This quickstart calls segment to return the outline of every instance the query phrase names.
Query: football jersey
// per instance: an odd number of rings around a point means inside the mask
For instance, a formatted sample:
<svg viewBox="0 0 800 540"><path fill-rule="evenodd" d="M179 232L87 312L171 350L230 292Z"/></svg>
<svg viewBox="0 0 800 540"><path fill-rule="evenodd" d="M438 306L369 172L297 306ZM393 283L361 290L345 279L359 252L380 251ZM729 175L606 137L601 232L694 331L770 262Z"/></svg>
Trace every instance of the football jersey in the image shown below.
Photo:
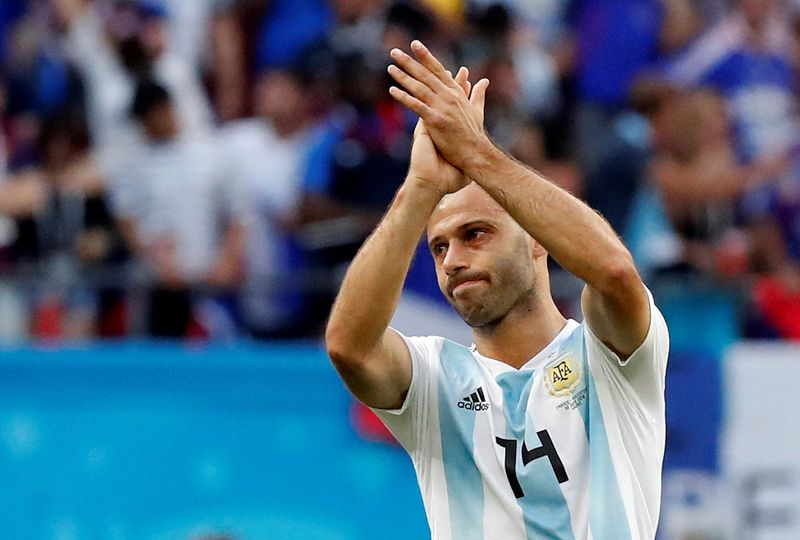
<svg viewBox="0 0 800 540"><path fill-rule="evenodd" d="M587 324L569 320L552 342L519 369L482 355L475 350L438 337L405 337L413 362L412 382L401 409L375 411L412 457L433 540L514 540L518 539L601 540L648 540L655 537L660 505L661 473L665 436L664 384L668 350L668 335L665 321L648 293L652 316L645 342L624 362L592 333Z"/></svg>

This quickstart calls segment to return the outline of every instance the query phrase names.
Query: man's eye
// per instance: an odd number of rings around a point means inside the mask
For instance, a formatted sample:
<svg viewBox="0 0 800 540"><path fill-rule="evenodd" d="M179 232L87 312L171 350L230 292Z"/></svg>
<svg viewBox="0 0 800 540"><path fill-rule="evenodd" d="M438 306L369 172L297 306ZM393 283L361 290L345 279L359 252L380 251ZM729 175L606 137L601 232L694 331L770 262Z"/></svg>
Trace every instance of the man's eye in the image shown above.
<svg viewBox="0 0 800 540"><path fill-rule="evenodd" d="M434 247L434 252L436 255L440 255L444 253L447 249L447 245L443 243L439 243L441 244L436 244Z"/></svg>
<svg viewBox="0 0 800 540"><path fill-rule="evenodd" d="M467 234L468 239L473 240L471 239L476 239L480 238L485 235L486 231L482 229L470 229Z"/></svg>

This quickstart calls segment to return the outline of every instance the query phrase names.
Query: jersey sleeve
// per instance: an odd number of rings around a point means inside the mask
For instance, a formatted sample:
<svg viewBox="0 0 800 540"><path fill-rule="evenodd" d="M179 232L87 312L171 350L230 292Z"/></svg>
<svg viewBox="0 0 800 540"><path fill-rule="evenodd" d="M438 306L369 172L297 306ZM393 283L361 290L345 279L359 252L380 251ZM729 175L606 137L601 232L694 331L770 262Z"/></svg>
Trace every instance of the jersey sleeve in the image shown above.
<svg viewBox="0 0 800 540"><path fill-rule="evenodd" d="M441 346L440 339L433 337L406 337L395 330L404 340L409 350L412 362L412 377L410 387L401 408L391 410L385 409L372 409L400 443L410 454L414 458L421 445L424 435L428 430L431 419L431 408L433 404L433 390L436 383L437 366L435 360L437 351Z"/></svg>
<svg viewBox="0 0 800 540"><path fill-rule="evenodd" d="M647 417L663 415L665 381L669 344L669 337L665 319L656 306L651 293L646 288L650 309L650 325L644 341L629 357L623 360L600 340L592 331L588 323L584 324L585 337L590 356L600 359L600 367L610 380L615 381L620 394L631 394L636 397L630 402L644 409L640 412Z"/></svg>

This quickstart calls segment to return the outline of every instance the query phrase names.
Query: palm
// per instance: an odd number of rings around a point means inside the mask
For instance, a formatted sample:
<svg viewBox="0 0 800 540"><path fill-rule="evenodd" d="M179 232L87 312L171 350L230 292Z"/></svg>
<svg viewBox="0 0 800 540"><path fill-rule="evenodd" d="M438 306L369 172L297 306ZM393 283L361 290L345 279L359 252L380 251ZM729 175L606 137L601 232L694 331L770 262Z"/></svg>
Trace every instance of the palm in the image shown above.
<svg viewBox="0 0 800 540"><path fill-rule="evenodd" d="M414 139L411 155L411 174L421 180L428 182L449 193L460 189L465 183L462 172L440 156L421 119L415 128Z"/></svg>
<svg viewBox="0 0 800 540"><path fill-rule="evenodd" d="M464 187L468 182L461 170L451 164L441 156L423 121L419 119L414 134L414 140L411 155L411 160L409 176L416 178L445 193L452 193ZM456 75L455 80L468 98L471 98L472 87L468 79L469 73L467 69L462 67ZM484 102L482 98L471 103L482 123Z"/></svg>

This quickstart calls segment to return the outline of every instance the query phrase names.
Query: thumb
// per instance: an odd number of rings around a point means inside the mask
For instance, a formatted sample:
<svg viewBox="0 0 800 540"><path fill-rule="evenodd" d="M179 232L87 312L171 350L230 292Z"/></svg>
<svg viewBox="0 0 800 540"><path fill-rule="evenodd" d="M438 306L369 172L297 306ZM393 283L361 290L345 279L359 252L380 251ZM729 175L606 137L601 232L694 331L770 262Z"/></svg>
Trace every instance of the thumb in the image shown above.
<svg viewBox="0 0 800 540"><path fill-rule="evenodd" d="M418 137L427 133L427 129L425 125L423 120L420 118L417 123L414 131L412 140L416 140Z"/></svg>
<svg viewBox="0 0 800 540"><path fill-rule="evenodd" d="M479 114L481 120L483 122L486 93L490 83L488 79L485 78L476 83L470 96L470 102Z"/></svg>

